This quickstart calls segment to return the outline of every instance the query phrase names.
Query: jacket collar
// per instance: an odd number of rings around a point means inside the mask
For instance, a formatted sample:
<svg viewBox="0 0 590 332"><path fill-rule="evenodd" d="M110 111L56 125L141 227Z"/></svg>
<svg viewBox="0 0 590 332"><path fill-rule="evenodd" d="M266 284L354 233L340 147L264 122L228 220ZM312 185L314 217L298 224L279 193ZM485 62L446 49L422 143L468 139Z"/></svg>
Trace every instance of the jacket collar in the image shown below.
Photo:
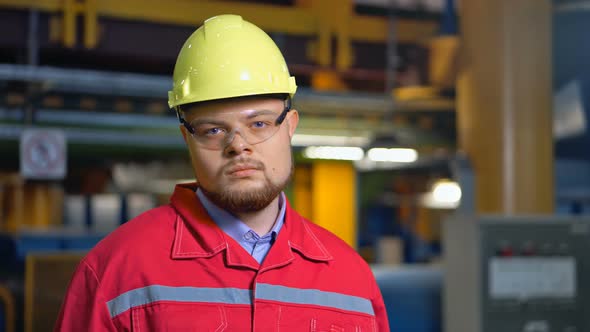
<svg viewBox="0 0 590 332"><path fill-rule="evenodd" d="M172 258L177 259L206 257L210 257L227 248L227 242L224 237L222 231L209 216L197 197L195 191L197 187L195 184L179 184L175 188L170 200L173 208L177 211L178 215L175 224L175 236L172 251Z"/></svg>
<svg viewBox="0 0 590 332"><path fill-rule="evenodd" d="M243 266L258 269L258 263L243 250L242 251L240 245L222 231L209 216L195 193L197 187L196 183L176 185L171 198L171 205L177 212L179 216L176 221L175 237L171 255L172 259L184 259L214 256L222 251L227 250L226 257L228 265ZM293 251L297 252L308 259L316 261L327 261L334 259L317 237L305 220L295 211L291 207L287 199L285 200L286 208L285 223L268 255L262 265L262 269L268 269L287 264L293 260ZM236 250L228 250L230 248L236 248Z"/></svg>

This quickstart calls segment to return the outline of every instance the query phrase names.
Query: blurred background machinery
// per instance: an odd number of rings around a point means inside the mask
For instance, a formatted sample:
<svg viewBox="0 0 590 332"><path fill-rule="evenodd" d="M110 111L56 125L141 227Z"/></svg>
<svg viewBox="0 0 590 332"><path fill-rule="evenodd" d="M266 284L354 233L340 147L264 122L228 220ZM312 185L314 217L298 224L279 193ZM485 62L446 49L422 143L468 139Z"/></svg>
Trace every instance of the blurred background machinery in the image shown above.
<svg viewBox="0 0 590 332"><path fill-rule="evenodd" d="M73 252L66 253L51 253L31 254L27 256L25 282L26 286L25 297L25 322L24 331L46 331L53 326L58 315L62 300L73 272L84 254Z"/></svg>
<svg viewBox="0 0 590 332"><path fill-rule="evenodd" d="M0 30L0 56L0 331L48 330L76 260L117 226L151 207L166 203L175 183L191 180L192 172L173 112L168 111L166 101L176 54L186 37L208 17L223 13L237 13L267 30L284 54L299 87L294 103L302 118L294 140L295 174L286 194L299 212L339 235L372 264L387 305L393 331L424 332L463 332L443 325L459 320L486 331L538 331L581 332L590 328L575 320L558 330L551 317L574 317L588 296L583 280L587 258L579 255L579 238L558 230L545 238L548 216L556 216L557 230L585 222L590 206L590 136L587 128L589 88L588 0L468 0L457 6L452 0L218 0L126 1L96 0L0 0ZM563 299L550 298L517 308L517 313L546 314L546 318L501 330L486 315L511 315L507 312L492 313L485 308L510 303L490 297L486 278L449 296L445 290L470 276L456 276L439 263L469 261L473 275L488 276L488 263L522 270L520 276L551 281L529 270L548 266L544 260L497 258L487 249L505 241L516 249L528 242L566 243L574 267L577 285L566 312L549 304ZM463 221L469 223L472 258L455 247L466 233L444 238L444 230ZM510 216L511 223L481 221L489 216L546 215L525 225ZM454 314L468 300L482 305L469 307L471 320ZM513 274L496 273L496 280L515 279ZM548 265L571 273L572 264Z"/></svg>

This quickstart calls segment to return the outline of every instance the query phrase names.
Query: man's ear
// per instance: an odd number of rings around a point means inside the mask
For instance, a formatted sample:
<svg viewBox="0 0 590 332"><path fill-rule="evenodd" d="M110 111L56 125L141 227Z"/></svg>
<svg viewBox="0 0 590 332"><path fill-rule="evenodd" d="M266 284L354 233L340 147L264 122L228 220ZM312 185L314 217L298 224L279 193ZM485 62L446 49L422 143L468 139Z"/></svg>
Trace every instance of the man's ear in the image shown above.
<svg viewBox="0 0 590 332"><path fill-rule="evenodd" d="M287 122L289 133L290 138L292 138L298 125L299 120L299 116L297 110L291 109L293 110L289 111L289 115L286 122Z"/></svg>

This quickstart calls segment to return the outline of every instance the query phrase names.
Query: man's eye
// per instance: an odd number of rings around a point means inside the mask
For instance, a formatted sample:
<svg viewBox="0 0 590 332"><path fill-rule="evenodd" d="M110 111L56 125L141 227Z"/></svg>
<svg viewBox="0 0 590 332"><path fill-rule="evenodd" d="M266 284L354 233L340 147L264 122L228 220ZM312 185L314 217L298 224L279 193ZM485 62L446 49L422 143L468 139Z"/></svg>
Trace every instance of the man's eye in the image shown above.
<svg viewBox="0 0 590 332"><path fill-rule="evenodd" d="M253 121L252 127L255 128L265 128L267 125L267 123L263 121L255 121L254 123Z"/></svg>
<svg viewBox="0 0 590 332"><path fill-rule="evenodd" d="M207 131L208 134L213 135L218 134L222 132L222 129L218 128L212 128Z"/></svg>
<svg viewBox="0 0 590 332"><path fill-rule="evenodd" d="M218 127L213 127L215 128L211 128L200 130L199 129L199 134L203 136L214 136L223 133L223 129Z"/></svg>

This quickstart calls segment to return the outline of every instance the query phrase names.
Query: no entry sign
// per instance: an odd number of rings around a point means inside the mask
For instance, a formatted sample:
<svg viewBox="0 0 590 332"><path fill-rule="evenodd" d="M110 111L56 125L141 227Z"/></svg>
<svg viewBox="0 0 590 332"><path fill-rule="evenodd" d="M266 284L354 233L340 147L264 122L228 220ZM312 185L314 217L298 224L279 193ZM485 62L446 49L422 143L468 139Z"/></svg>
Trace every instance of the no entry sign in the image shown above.
<svg viewBox="0 0 590 332"><path fill-rule="evenodd" d="M61 130L47 129L26 129L21 133L20 146L20 163L21 175L25 178L29 179L50 180L56 180L63 179L66 174L66 140L65 135Z"/></svg>

